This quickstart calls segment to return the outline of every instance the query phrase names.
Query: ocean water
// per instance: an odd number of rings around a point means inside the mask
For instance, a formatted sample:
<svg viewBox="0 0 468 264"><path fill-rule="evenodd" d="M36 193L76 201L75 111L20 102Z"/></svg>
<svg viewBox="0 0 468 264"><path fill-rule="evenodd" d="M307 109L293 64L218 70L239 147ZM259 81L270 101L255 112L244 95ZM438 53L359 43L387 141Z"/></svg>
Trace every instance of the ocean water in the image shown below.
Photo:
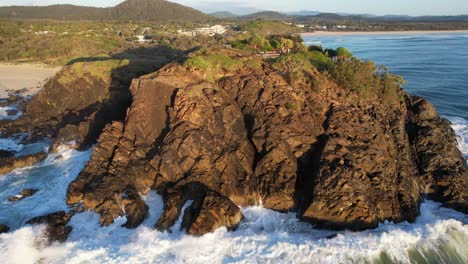
<svg viewBox="0 0 468 264"><path fill-rule="evenodd" d="M92 151L79 152L63 148L58 154L50 155L47 160L35 166L14 171L0 177L0 223L5 223L13 227L10 233L0 235L0 263L227 263L468 263L468 215L441 207L437 202L425 201L421 207L421 215L415 223L382 223L377 229L359 232L322 230L314 229L311 225L299 222L293 213L283 214L259 207L242 208L245 218L237 230L229 233L224 227L202 237L192 237L179 230L181 218L171 233L154 231L152 227L162 212L162 199L156 192L151 192L144 198L150 209L150 215L141 226L134 230L122 228L125 218L116 219L115 223L107 227L99 227L98 215L88 212L75 215L69 224L74 228L67 242L60 244L45 245L43 236L44 226L24 226L24 222L32 216L67 209L65 202L66 188L88 161ZM460 149L468 156L467 96L468 88L468 48L468 37L463 35L438 35L398 36L360 36L305 38L308 43L320 43L327 47L345 46L361 58L374 60L380 64L386 64L395 72L404 76L409 82L407 89L412 93L425 96L434 103L441 113L453 122L453 127L457 132ZM21 151L31 151L47 147L46 142L33 145L21 145L14 139L0 139L0 148ZM13 204L6 200L25 188L35 188L40 190L35 195Z"/></svg>

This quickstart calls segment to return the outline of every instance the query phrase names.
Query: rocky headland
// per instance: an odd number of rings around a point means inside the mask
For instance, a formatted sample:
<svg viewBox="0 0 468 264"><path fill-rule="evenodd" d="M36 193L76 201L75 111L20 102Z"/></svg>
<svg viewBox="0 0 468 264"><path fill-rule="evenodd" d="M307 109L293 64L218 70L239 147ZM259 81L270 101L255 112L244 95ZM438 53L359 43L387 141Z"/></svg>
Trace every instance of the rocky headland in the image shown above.
<svg viewBox="0 0 468 264"><path fill-rule="evenodd" d="M66 225L76 211L91 210L99 214L102 225L109 225L119 216L126 216L125 228L134 228L141 224L149 212L141 196L154 189L163 196L164 212L154 225L157 230L170 230L183 214L182 228L192 235L202 235L223 226L233 231L243 218L239 206L260 205L279 212L297 212L298 218L322 228L359 230L373 228L385 220L397 222L416 220L423 197L440 202L445 206L468 214L467 192L468 165L457 147L456 137L448 121L440 117L433 105L423 98L408 94L403 90L399 79L372 64L347 57L329 58L312 50L282 56L275 60L265 60L251 53L220 47L213 47L184 54L161 55L159 64L132 64L131 60L113 58L94 61L77 62L66 67L23 107L20 119L0 121L2 137L28 131L30 143L46 137L52 139L51 153L64 144L77 149L85 149L95 145L93 155L85 168L68 187L66 201L70 206L70 212L59 212L33 219L29 223L48 223L51 240L64 241L71 228ZM0 156L3 172L44 159L44 153L29 157Z"/></svg>

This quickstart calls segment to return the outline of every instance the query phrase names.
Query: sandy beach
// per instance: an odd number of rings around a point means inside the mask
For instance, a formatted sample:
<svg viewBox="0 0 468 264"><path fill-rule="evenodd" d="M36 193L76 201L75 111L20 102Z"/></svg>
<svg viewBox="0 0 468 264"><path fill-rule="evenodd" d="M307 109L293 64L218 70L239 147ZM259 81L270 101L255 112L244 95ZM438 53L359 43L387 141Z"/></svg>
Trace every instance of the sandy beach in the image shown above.
<svg viewBox="0 0 468 264"><path fill-rule="evenodd" d="M4 98L8 96L8 91L13 91L21 90L25 88L28 90L23 95L30 95L35 93L39 90L41 86L40 84L46 79L53 76L53 75L62 68L58 67L50 67L40 64L14 64L0 63L0 98Z"/></svg>
<svg viewBox="0 0 468 264"><path fill-rule="evenodd" d="M357 35L401 35L424 34L442 34L455 33L468 34L468 30L451 30L449 31L371 31L373 32L359 31L354 32L344 31L339 32L337 31L317 31L313 32L301 33L301 35L306 36L334 36Z"/></svg>

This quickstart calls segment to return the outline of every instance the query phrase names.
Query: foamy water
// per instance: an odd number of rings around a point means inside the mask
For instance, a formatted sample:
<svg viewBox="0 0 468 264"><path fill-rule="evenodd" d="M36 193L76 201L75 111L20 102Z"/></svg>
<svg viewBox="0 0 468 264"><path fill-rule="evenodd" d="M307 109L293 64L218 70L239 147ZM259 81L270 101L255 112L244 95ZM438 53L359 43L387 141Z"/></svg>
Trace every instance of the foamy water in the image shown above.
<svg viewBox="0 0 468 264"><path fill-rule="evenodd" d="M421 215L415 223L383 223L377 229L360 232L322 230L314 229L310 224L299 222L294 213L283 214L259 207L250 207L242 208L245 218L237 230L229 233L224 227L202 237L193 237L180 230L181 217L176 224L172 233L155 231L152 227L162 212L163 204L162 199L156 192L151 192L144 198L150 209L149 216L139 228L129 230L120 226L127 220L123 217L116 219L115 223L107 227L100 227L97 214L90 212L81 213L74 216L69 224L74 228L67 242L45 246L44 226L23 226L32 217L66 209L65 198L67 186L79 173L91 156L92 150L81 152L63 149L59 153L51 155L43 162L33 167L20 169L0 177L0 222L8 225L13 229L9 233L0 235L0 255L1 263L201 263L360 263L468 263L468 235L467 216L431 201L424 202L421 207ZM467 123L465 119L452 118L453 125L459 137L460 148L467 154ZM7 199L25 188L40 189L35 195L15 203L10 203ZM15 145L14 141L5 139L0 142L0 148L27 149L32 146Z"/></svg>
<svg viewBox="0 0 468 264"><path fill-rule="evenodd" d="M22 113L18 111L18 112L13 115L9 115L8 112L8 111L13 110L17 110L17 108L13 106L7 106L5 107L0 107L0 120L3 119L8 119L12 120L16 119L20 117Z"/></svg>

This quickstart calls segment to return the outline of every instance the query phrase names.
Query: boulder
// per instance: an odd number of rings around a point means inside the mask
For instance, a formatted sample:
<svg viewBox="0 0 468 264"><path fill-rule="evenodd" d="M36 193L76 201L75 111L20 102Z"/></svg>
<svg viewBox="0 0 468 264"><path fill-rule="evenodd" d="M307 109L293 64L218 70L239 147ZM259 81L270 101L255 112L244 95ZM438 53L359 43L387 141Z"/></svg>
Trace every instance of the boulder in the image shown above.
<svg viewBox="0 0 468 264"><path fill-rule="evenodd" d="M12 202L16 202L25 199L25 198L33 196L38 190L36 189L22 189L19 194L16 195L8 198L9 201Z"/></svg>
<svg viewBox="0 0 468 264"><path fill-rule="evenodd" d="M220 227L225 227L229 230L234 230L238 227L239 223L243 218L241 211L234 203L227 198L213 192L209 192L204 197L193 202L184 212L182 228L186 230L188 234L198 236L213 232Z"/></svg>

